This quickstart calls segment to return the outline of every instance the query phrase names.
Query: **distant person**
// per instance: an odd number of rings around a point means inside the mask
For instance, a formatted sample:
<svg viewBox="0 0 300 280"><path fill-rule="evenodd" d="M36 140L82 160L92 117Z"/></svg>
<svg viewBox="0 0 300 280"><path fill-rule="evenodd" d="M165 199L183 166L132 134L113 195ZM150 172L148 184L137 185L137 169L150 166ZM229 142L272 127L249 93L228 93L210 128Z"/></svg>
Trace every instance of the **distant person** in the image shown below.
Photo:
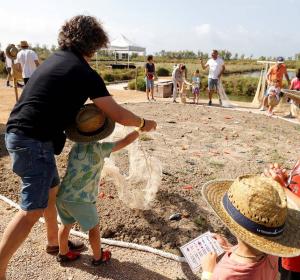
<svg viewBox="0 0 300 280"><path fill-rule="evenodd" d="M277 58L277 61L275 65L271 67L270 68L267 73L267 85L268 87L273 85L274 81L279 81L279 85L281 89L282 87L283 77L284 75L287 81L289 85L290 84L290 80L287 72L287 68L285 64L284 63L284 58L280 56L280 57ZM264 96L261 109L259 110L264 111L267 109L264 105L266 101L264 101L268 98L266 94L268 89L267 89L264 95Z"/></svg>
<svg viewBox="0 0 300 280"><path fill-rule="evenodd" d="M192 77L192 87L193 99L193 103L197 102L198 105L199 101L200 91L201 83L201 79L199 70L197 69L194 73Z"/></svg>
<svg viewBox="0 0 300 280"><path fill-rule="evenodd" d="M186 83L186 66L183 64L178 64L174 69L172 73L173 89L173 102L176 103L178 102L176 101L178 89L179 89L179 93L183 91L183 84Z"/></svg>
<svg viewBox="0 0 300 280"><path fill-rule="evenodd" d="M115 142L103 142L99 143L98 141L107 138L113 131L115 126L113 121L105 116L94 104L89 104L84 106L78 114L75 121L66 131L68 137L75 142L69 154L68 161L68 166L64 177L58 191L56 205L62 224L59 230L59 253L57 256L57 261L63 263L76 260L80 256L80 252L75 252L69 249L68 241L70 230L76 221L84 232L89 232L89 241L93 252L92 265L97 266L107 262L111 259L111 252L108 250L102 250L101 245L99 225L99 219L96 206L98 194L98 186L105 159L109 157L111 152L115 152L129 145L139 137L139 130L133 131L123 138ZM82 133L78 131L77 126L81 127ZM94 129L94 133L91 132L90 128ZM82 132L90 132L88 135Z"/></svg>
<svg viewBox="0 0 300 280"><path fill-rule="evenodd" d="M39 65L39 62L37 54L32 50L31 49L30 50L27 41L22 41L21 40L20 45L21 50L18 52L16 61L17 67L18 67L20 72L22 72L22 76L24 81L24 84L26 84L33 73Z"/></svg>
<svg viewBox="0 0 300 280"><path fill-rule="evenodd" d="M229 280L233 279L246 280L276 280L278 276L278 256L292 257L300 255L300 212L297 206L291 203L287 202L287 196L281 185L271 178L266 177L262 175L246 175L240 177L233 181L226 180L220 181L212 181L206 184L202 189L203 196L212 209L221 220L237 239L237 245L231 246L226 240L216 236L217 240L226 252L217 265L216 262L216 253L210 253L202 259L203 280Z"/></svg>
<svg viewBox="0 0 300 280"><path fill-rule="evenodd" d="M92 69L89 63L96 51L107 45L108 37L101 24L94 16L77 15L65 22L60 29L58 37L59 50L55 52L36 69L24 89L20 99L15 105L10 115L6 126L5 143L11 158L13 171L20 177L20 209L14 216L4 231L0 244L0 280L5 279L6 270L10 260L13 255L26 239L32 228L41 216L45 216L48 242L46 249L48 253L55 253L59 252L58 239L57 213L55 205L57 192L60 180L56 164L55 154L60 154L64 147L66 138L64 132L73 121L84 104L89 99L111 119L125 126L138 127L143 131L149 131L156 128L156 121L146 120L138 116L116 103L108 91L103 80L96 71ZM71 250L83 250L83 244L69 240L68 245Z"/></svg>
<svg viewBox="0 0 300 280"><path fill-rule="evenodd" d="M296 73L296 77L292 79L289 90L293 90L300 91L300 68L299 68ZM291 100L291 106L289 115L288 115L284 117L291 118L296 117L293 114L294 111L299 109L300 105L296 100Z"/></svg>
<svg viewBox="0 0 300 280"><path fill-rule="evenodd" d="M11 72L12 68L12 61L7 55L5 58L5 64L6 70L8 74L7 73L6 86L9 87L10 87L10 81L12 78Z"/></svg>
<svg viewBox="0 0 300 280"><path fill-rule="evenodd" d="M219 57L218 52L217 50L213 50L211 54L211 58L205 63L207 64L203 64L203 60L201 58L200 60L202 68L205 69L209 68L208 81L208 94L209 100L208 105L211 106L212 104L212 97L214 90L218 93L218 84L222 74L224 73L225 69L225 65L223 59ZM219 97L219 99L221 105L221 100Z"/></svg>
<svg viewBox="0 0 300 280"><path fill-rule="evenodd" d="M147 100L150 101L149 94L150 92L151 94L151 100L155 101L154 96L154 81L156 74L155 70L155 66L152 55L149 55L147 58L147 62L145 65L145 74L146 88Z"/></svg>

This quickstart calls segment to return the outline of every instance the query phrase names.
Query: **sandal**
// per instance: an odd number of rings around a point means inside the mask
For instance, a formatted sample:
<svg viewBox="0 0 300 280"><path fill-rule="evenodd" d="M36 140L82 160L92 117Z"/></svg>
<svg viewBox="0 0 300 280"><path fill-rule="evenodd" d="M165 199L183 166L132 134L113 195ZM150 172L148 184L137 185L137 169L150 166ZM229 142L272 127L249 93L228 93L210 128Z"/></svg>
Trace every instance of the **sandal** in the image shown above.
<svg viewBox="0 0 300 280"><path fill-rule="evenodd" d="M68 240L68 246L71 251L82 251L84 248L84 243L78 240ZM47 245L46 248L46 252L50 254L55 254L59 252L59 247L58 245L52 246Z"/></svg>
<svg viewBox="0 0 300 280"><path fill-rule="evenodd" d="M57 262L64 263L73 261L77 260L80 256L80 253L78 252L69 251L68 253L64 255L60 254L58 254L56 258Z"/></svg>
<svg viewBox="0 0 300 280"><path fill-rule="evenodd" d="M98 266L104 263L106 263L110 261L111 259L111 255L112 255L110 251L108 250L103 251L103 249L101 249L101 258L98 260L93 259L91 260L91 264L94 266Z"/></svg>

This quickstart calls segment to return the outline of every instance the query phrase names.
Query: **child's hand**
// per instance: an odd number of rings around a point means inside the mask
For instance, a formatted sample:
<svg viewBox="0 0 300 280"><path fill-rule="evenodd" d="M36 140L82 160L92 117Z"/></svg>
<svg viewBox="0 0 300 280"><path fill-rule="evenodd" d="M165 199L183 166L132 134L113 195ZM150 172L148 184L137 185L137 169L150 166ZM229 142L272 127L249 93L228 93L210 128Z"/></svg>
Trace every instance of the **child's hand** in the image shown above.
<svg viewBox="0 0 300 280"><path fill-rule="evenodd" d="M224 251L229 251L232 247L232 246L225 237L222 236L218 234L214 233L211 234L211 235L213 239L215 239L219 244Z"/></svg>
<svg viewBox="0 0 300 280"><path fill-rule="evenodd" d="M215 252L209 252L208 254L203 257L202 256L201 262L202 266L202 270L208 272L213 272L214 269L216 265L216 261L217 255Z"/></svg>
<svg viewBox="0 0 300 280"><path fill-rule="evenodd" d="M287 186L288 176L287 170L281 167L278 163L275 163L270 165L269 169L265 169L264 171L264 175L268 177L271 177L276 181L283 187L285 187Z"/></svg>

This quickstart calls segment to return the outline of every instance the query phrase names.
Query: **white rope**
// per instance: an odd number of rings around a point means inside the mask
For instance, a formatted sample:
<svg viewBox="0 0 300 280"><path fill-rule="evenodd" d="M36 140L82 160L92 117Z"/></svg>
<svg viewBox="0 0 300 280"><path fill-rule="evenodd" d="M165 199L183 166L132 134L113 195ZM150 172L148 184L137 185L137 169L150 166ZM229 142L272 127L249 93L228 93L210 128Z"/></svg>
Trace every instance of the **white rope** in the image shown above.
<svg viewBox="0 0 300 280"><path fill-rule="evenodd" d="M147 252L158 255L162 257L170 259L179 262L186 262L185 258L176 255L171 253L165 252L161 250L155 249L151 247L134 243L127 242L109 239L101 238L102 243L107 245L125 248L133 249L135 250ZM2 195L0 195L0 199L8 204L13 207L20 210L20 206L16 203L8 198ZM71 230L71 234L75 236L83 238L88 240L88 235L84 233L75 230ZM43 223L45 223L45 219L40 217L39 221Z"/></svg>

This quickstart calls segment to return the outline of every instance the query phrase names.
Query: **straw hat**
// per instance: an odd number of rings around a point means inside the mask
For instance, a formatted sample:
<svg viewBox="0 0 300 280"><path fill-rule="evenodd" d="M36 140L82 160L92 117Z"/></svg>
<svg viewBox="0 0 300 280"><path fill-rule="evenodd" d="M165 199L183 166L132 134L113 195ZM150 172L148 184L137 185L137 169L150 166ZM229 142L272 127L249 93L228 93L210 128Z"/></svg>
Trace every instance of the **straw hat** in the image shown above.
<svg viewBox="0 0 300 280"><path fill-rule="evenodd" d="M22 49L24 46L24 48L29 47L29 45L27 41L21 41L19 45Z"/></svg>
<svg viewBox="0 0 300 280"><path fill-rule="evenodd" d="M74 122L65 130L67 137L71 140L75 142L94 142L105 138L109 136L114 130L115 124L110 118L106 117L102 111L98 107L93 104L87 104L79 111Z"/></svg>
<svg viewBox="0 0 300 280"><path fill-rule="evenodd" d="M6 56L13 60L16 59L18 51L18 50L15 46L14 44L9 44L6 48L5 55L6 53Z"/></svg>
<svg viewBox="0 0 300 280"><path fill-rule="evenodd" d="M205 199L214 211L233 234L251 246L262 252L276 256L291 257L300 255L300 212L295 204L288 202L284 190L277 182L270 178L262 176L252 175L238 177L235 181L229 180L210 181L203 186L202 193Z"/></svg>

